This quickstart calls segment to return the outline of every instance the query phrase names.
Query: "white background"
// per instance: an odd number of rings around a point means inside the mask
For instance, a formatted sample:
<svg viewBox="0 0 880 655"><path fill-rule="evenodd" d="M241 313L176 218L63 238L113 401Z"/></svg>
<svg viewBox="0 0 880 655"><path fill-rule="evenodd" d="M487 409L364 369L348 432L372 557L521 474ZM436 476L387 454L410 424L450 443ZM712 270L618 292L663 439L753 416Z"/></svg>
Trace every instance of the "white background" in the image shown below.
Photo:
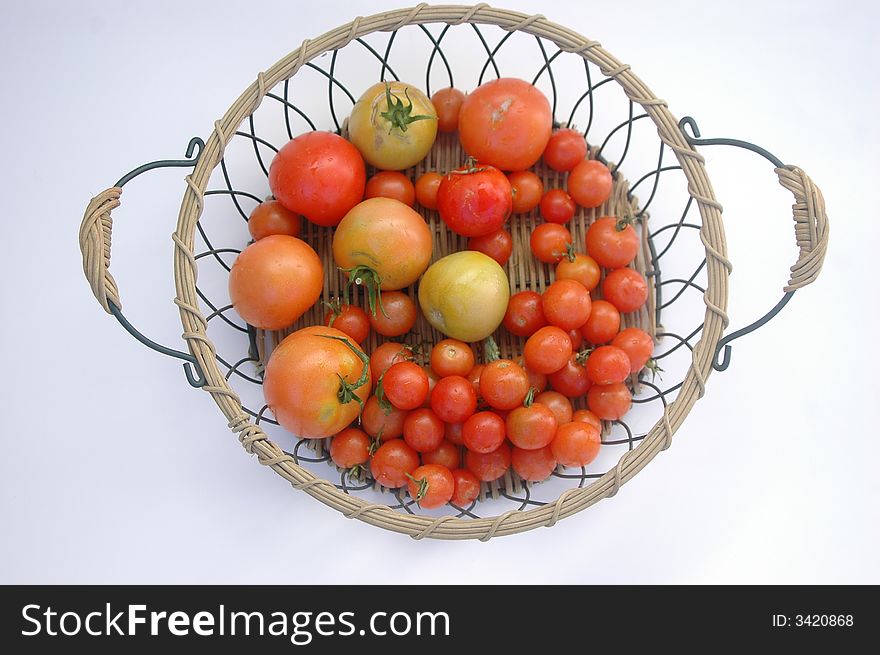
<svg viewBox="0 0 880 655"><path fill-rule="evenodd" d="M536 2L504 0L507 7L541 13L603 44L669 102L673 114L696 116L705 135L751 139L808 171L825 192L832 228L830 249L820 281L798 293L779 319L735 345L731 370L711 377L707 392L676 435L675 443L614 497L554 527L483 543L417 542L338 515L247 458L209 396L188 387L178 364L139 347L95 302L82 275L76 234L87 200L140 162L180 156L191 135L207 136L212 124L257 74L297 45L355 17L409 2L247 2L176 2L4 3L0 16L3 222L2 293L2 397L5 401L4 443L0 466L0 582L223 583L422 582L626 583L879 583L880 434L876 374L878 324L877 285L878 63L876 2L819 2ZM730 281L733 328L759 315L775 302L796 255L786 197L766 165L754 155L706 149L715 192L723 204L734 274ZM115 223L113 268L129 318L161 343L181 344L171 271L171 240L181 190L179 174L163 172L126 197Z"/></svg>

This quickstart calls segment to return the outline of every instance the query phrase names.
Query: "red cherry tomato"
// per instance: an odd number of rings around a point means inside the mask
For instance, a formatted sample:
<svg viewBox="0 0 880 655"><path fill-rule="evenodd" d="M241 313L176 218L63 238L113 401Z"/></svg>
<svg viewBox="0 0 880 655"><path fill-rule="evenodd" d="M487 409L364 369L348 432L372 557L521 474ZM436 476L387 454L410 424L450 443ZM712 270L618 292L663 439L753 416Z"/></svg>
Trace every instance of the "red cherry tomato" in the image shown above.
<svg viewBox="0 0 880 655"><path fill-rule="evenodd" d="M584 396L590 388L591 384L588 373L585 366L581 364L577 355L572 355L563 367L557 371L549 375L549 382L553 389L571 398L576 398Z"/></svg>
<svg viewBox="0 0 880 655"><path fill-rule="evenodd" d="M379 171L367 181L365 189L364 198L383 197L395 199L411 207L414 205L416 197L414 185L407 176L398 171Z"/></svg>
<svg viewBox="0 0 880 655"><path fill-rule="evenodd" d="M555 325L567 331L572 329L579 328L588 320L592 305L590 294L583 285L574 280L568 279L554 281L544 292L542 298L542 305L545 317L551 325Z"/></svg>
<svg viewBox="0 0 880 655"><path fill-rule="evenodd" d="M388 488L397 488L402 487L409 481L405 474L412 473L419 465L419 455L401 439L394 439L385 442L379 447L370 460L371 476L381 485Z"/></svg>
<svg viewBox="0 0 880 655"><path fill-rule="evenodd" d="M606 277L602 286L603 297L614 305L620 313L634 312L640 308L646 303L648 295L648 286L646 280L639 272L629 268L622 268L611 271Z"/></svg>
<svg viewBox="0 0 880 655"><path fill-rule="evenodd" d="M503 321L505 328L514 335L522 337L528 337L547 324L542 305L541 295L531 290L525 290L513 294L508 301L508 306Z"/></svg>
<svg viewBox="0 0 880 655"><path fill-rule="evenodd" d="M570 171L567 182L567 190L577 204L585 208L597 208L610 197L613 185L613 178L608 168L600 162L595 160L584 160L578 164Z"/></svg>
<svg viewBox="0 0 880 655"><path fill-rule="evenodd" d="M573 409L570 399L557 391L549 390L540 393L535 396L534 402L542 404L548 407L554 415L558 426L571 422L573 414Z"/></svg>
<svg viewBox="0 0 880 655"><path fill-rule="evenodd" d="M536 331L524 344L523 357L526 367L539 373L550 374L562 367L572 354L572 344L565 331L556 326L546 326Z"/></svg>
<svg viewBox="0 0 880 655"><path fill-rule="evenodd" d="M653 354L654 342L650 335L646 332L636 327L631 327L623 330L615 336L612 341L612 345L618 347L626 353L630 362L630 373L635 374L639 372L646 364Z"/></svg>
<svg viewBox="0 0 880 655"><path fill-rule="evenodd" d="M560 262L567 254L572 242L571 234L566 227L552 223L542 223L533 230L530 239L530 246L533 253L539 261L552 264Z"/></svg>
<svg viewBox="0 0 880 655"><path fill-rule="evenodd" d="M615 217L601 217L592 223L586 232L585 245L588 253L597 263L606 268L614 269L626 266L635 259L639 248L639 237L632 225L620 221Z"/></svg>
<svg viewBox="0 0 880 655"><path fill-rule="evenodd" d="M572 344L573 351L579 351L583 342L583 336L579 328L568 330L567 334Z"/></svg>
<svg viewBox="0 0 880 655"><path fill-rule="evenodd" d="M475 364L470 373L466 376L467 378L474 388L479 403L482 398L480 387L480 379L484 366L483 364Z"/></svg>
<svg viewBox="0 0 880 655"><path fill-rule="evenodd" d="M582 409L578 409L573 413L572 421L587 423L595 427L599 431L601 432L602 426L601 421L598 416L590 410Z"/></svg>
<svg viewBox="0 0 880 655"><path fill-rule="evenodd" d="M411 410L421 406L429 392L429 382L428 377L424 369L414 362L403 361L392 365L385 371L381 382L385 396L392 405L402 410Z"/></svg>
<svg viewBox="0 0 880 655"><path fill-rule="evenodd" d="M248 230L255 241L270 235L283 234L299 238L301 230L301 219L299 215L286 208L276 200L270 200L259 204L251 213L248 220Z"/></svg>
<svg viewBox="0 0 880 655"><path fill-rule="evenodd" d="M429 408L419 408L410 412L406 417L403 428L403 437L406 443L417 452L423 453L435 451L443 441L445 433L445 427L443 421Z"/></svg>
<svg viewBox="0 0 880 655"><path fill-rule="evenodd" d="M463 445L463 438L462 434L463 424L461 423L452 424L448 423L445 426L445 439L457 446Z"/></svg>
<svg viewBox="0 0 880 655"><path fill-rule="evenodd" d="M384 441L401 437L403 433L403 425L408 411L397 409L392 405L387 410L382 408L377 396L373 395L365 402L361 415L361 426L368 435L374 438L379 438Z"/></svg>
<svg viewBox="0 0 880 655"><path fill-rule="evenodd" d="M596 345L607 343L618 333L621 320L620 314L616 307L606 300L599 299L592 302L591 314L587 321L581 328L582 336L590 343Z"/></svg>
<svg viewBox="0 0 880 655"><path fill-rule="evenodd" d="M587 371L591 381L595 385L605 385L625 381L630 374L630 359L622 349L610 346L601 346L592 351L589 356L586 365Z"/></svg>
<svg viewBox="0 0 880 655"><path fill-rule="evenodd" d="M570 222L574 216L576 211L576 204L570 195L562 189L549 189L542 197L540 203L540 213L543 219L550 223L564 224Z"/></svg>
<svg viewBox="0 0 880 655"><path fill-rule="evenodd" d="M418 467L411 473L407 483L409 495L424 509L433 509L443 506L452 498L454 491L454 479L450 470L445 466L434 464L427 464Z"/></svg>
<svg viewBox="0 0 880 655"><path fill-rule="evenodd" d="M514 446L529 450L542 448L551 442L557 430L557 422L554 414L549 407L540 403L534 402L530 405L517 407L508 414L506 421L507 437Z"/></svg>
<svg viewBox="0 0 880 655"><path fill-rule="evenodd" d="M450 503L458 507L465 508L467 507L478 498L480 491L480 482L476 476L469 470L460 468L452 471L455 484L454 492L452 497Z"/></svg>
<svg viewBox="0 0 880 655"><path fill-rule="evenodd" d="M427 209L437 210L437 195L440 184L442 182L443 176L436 172L426 172L417 179L415 186L416 199L420 205Z"/></svg>
<svg viewBox="0 0 880 655"><path fill-rule="evenodd" d="M468 450L465 452L464 459L465 468L471 471L480 481L489 482L497 479L504 475L510 466L511 458L511 449L505 440L496 450L489 453L479 453Z"/></svg>
<svg viewBox="0 0 880 655"><path fill-rule="evenodd" d="M471 383L464 377L457 375L442 377L431 392L431 407L440 419L448 423L462 423L476 411L477 401L476 394Z"/></svg>
<svg viewBox="0 0 880 655"><path fill-rule="evenodd" d="M611 421L620 419L630 408L632 404L631 393L624 383L619 382L607 385L595 385L590 388L587 398L588 408L601 419Z"/></svg>
<svg viewBox="0 0 880 655"><path fill-rule="evenodd" d="M524 480L538 482L547 479L552 473L556 467L557 463L549 445L538 449L530 450L514 447L511 454L511 463L516 473Z"/></svg>
<svg viewBox="0 0 880 655"><path fill-rule="evenodd" d="M360 344L366 340L369 334L370 328L370 322L367 313L359 307L351 305L343 305L340 307L335 307L331 309L325 314L324 321L325 326L332 327L341 331L350 336L355 342Z"/></svg>
<svg viewBox="0 0 880 655"><path fill-rule="evenodd" d="M565 466L579 467L588 465L598 456L601 445L600 431L595 426L582 422L571 422L559 427L553 441L550 445L551 451L558 464Z"/></svg>
<svg viewBox="0 0 880 655"><path fill-rule="evenodd" d="M438 189L437 203L441 218L452 231L466 237L482 236L497 231L504 223L512 212L512 194L510 184L506 176L497 168L487 165L478 165L470 168L460 168L445 175Z"/></svg>
<svg viewBox="0 0 880 655"><path fill-rule="evenodd" d="M513 249L513 243L511 234L503 228L499 229L486 235L473 237L469 238L467 249L474 250L483 253L495 260L499 265L504 266L511 256Z"/></svg>
<svg viewBox="0 0 880 655"><path fill-rule="evenodd" d="M462 104L465 98L465 94L460 90L453 87L448 87L436 91L431 97L431 101L437 113L438 131L448 133L454 132L458 129L459 115Z"/></svg>
<svg viewBox="0 0 880 655"><path fill-rule="evenodd" d="M412 329L415 324L418 314L418 310L415 303L405 292L396 291L384 291L380 293L381 306L376 308L376 315L368 314L370 325L378 334L389 337L396 337L404 335Z"/></svg>
<svg viewBox="0 0 880 655"><path fill-rule="evenodd" d="M511 172L508 176L511 185L513 202L512 207L513 213L528 213L535 209L539 204L544 193L544 186L542 180L533 171L524 171Z"/></svg>
<svg viewBox="0 0 880 655"><path fill-rule="evenodd" d="M473 414L465 421L462 427L462 436L464 444L469 450L479 453L489 453L499 448L506 438L505 421L493 411L484 411Z"/></svg>
<svg viewBox="0 0 880 655"><path fill-rule="evenodd" d="M590 256L579 253L573 255L573 260L566 257L559 262L556 269L556 279L572 279L581 283L588 291L592 291L598 286L601 275L601 270L598 263Z"/></svg>
<svg viewBox="0 0 880 655"><path fill-rule="evenodd" d="M543 154L544 162L551 168L559 172L571 171L574 167L585 159L587 154L587 145L584 136L575 130L568 128L555 130L549 140Z"/></svg>
<svg viewBox="0 0 880 655"><path fill-rule="evenodd" d="M390 341L377 346L373 351L370 358L370 370L373 383L377 383L379 378L392 364L403 361L412 361L415 357L411 346Z"/></svg>
<svg viewBox="0 0 880 655"><path fill-rule="evenodd" d="M460 467L461 456L459 447L448 440L444 439L440 444L436 450L428 452L422 453L422 464L437 464L442 465L452 470Z"/></svg>
<svg viewBox="0 0 880 655"><path fill-rule="evenodd" d="M362 430L355 428L346 428L333 437L330 444L330 456L335 465L341 468L347 469L367 462L369 458L370 439Z"/></svg>
<svg viewBox="0 0 880 655"><path fill-rule="evenodd" d="M525 370L513 361L503 359L499 359L484 365L480 375L480 392L484 400L495 409L508 410L521 405L529 389L529 378Z"/></svg>
<svg viewBox="0 0 880 655"><path fill-rule="evenodd" d="M431 367L441 378L452 375L467 376L475 364L475 357L473 351L467 343L454 339L443 339L432 347L430 361Z"/></svg>

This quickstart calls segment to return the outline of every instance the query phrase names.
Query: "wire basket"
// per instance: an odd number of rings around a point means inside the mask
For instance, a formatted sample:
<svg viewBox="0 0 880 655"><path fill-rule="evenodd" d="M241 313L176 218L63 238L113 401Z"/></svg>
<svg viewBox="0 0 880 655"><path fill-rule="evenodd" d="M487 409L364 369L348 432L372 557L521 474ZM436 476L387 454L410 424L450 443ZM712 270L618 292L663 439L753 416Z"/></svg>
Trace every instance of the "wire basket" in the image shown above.
<svg viewBox="0 0 880 655"><path fill-rule="evenodd" d="M259 75L216 124L207 141L192 139L184 159L153 162L135 169L90 202L79 234L85 273L100 304L143 344L182 360L189 383L210 393L247 451L290 483L347 516L417 538L484 539L551 525L615 493L672 441L672 437L706 387L710 371L726 369L730 355L729 342L766 322L788 302L795 290L817 278L827 245L828 229L821 193L799 168L787 166L762 148L730 139L701 140L694 119L676 120L665 105L632 72L596 43L544 18L489 7L420 6L357 19L304 44ZM243 323L229 303L226 277L235 258L249 239L246 224L250 210L268 196L268 163L281 144L308 129L330 129L344 134L345 120L358 94L376 81L399 79L421 86L428 94L447 85L467 90L498 76L525 78L546 92L556 123L576 125L586 136L592 156L608 164L614 176L613 196L598 210L579 210L571 225L575 245L582 244L586 228L599 215L633 215L643 244L633 265L646 275L651 289L647 306L624 320L649 332L656 340L654 357L663 367L662 379L632 378L634 409L622 420L604 424L600 457L583 469L558 468L545 483L523 483L512 471L495 483L484 484L480 498L469 506L425 511L399 490L383 490L370 479L355 480L333 467L322 440L300 440L277 426L265 404L261 389L263 364L284 333L261 331ZM782 300L760 320L725 337L729 270L721 212L696 146L719 143L749 148L771 161L782 185L796 196L793 211L800 254ZM174 276L187 353L162 346L138 332L123 316L118 291L109 270L112 211L119 205L122 186L145 171L168 166L190 167L174 239ZM542 290L553 281L553 268L536 262L529 254L528 234L540 220L534 212L510 217L515 250L506 268L513 290ZM308 223L302 236L323 259L326 276L322 301L338 297L344 282L332 261L331 230ZM441 135L427 159L408 171L411 177L429 169L445 173L464 161L456 135ZM464 240L448 230L434 211L421 210L434 235L434 259L465 247ZM441 337L422 318L406 341L430 345ZM496 334L503 356L517 358L523 343L502 330ZM537 165L546 186L562 186L566 176ZM322 322L320 302L293 327ZM377 345L372 334L366 350Z"/></svg>

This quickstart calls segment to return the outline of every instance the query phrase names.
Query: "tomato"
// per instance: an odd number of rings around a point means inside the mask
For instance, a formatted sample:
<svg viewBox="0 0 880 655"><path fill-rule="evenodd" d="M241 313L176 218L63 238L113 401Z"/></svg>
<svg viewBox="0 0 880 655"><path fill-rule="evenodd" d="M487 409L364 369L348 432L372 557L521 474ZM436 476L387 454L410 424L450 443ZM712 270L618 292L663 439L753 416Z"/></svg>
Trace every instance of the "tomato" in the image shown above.
<svg viewBox="0 0 880 655"><path fill-rule="evenodd" d="M480 378L480 392L484 400L495 409L508 410L521 405L529 389L529 378L524 369L511 360L499 359L484 365Z"/></svg>
<svg viewBox="0 0 880 655"><path fill-rule="evenodd" d="M511 186L512 196L512 213L528 213L535 209L539 204L544 193L544 188L543 181L534 172L525 170L523 171L516 171L507 175Z"/></svg>
<svg viewBox="0 0 880 655"><path fill-rule="evenodd" d="M514 447L511 454L511 462L515 472L524 480L535 482L543 481L549 477L555 469L557 464L556 460L549 445L541 448L530 450Z"/></svg>
<svg viewBox="0 0 880 655"><path fill-rule="evenodd" d="M528 338L524 346L523 356L526 367L539 373L550 374L564 366L572 354L572 344L565 331L557 326L545 326L535 332L532 336Z"/></svg>
<svg viewBox="0 0 880 655"><path fill-rule="evenodd" d="M628 268L623 268L614 270L607 274L602 286L602 291L604 298L614 305L620 313L634 312L646 303L648 295L648 286L646 280L638 271Z"/></svg>
<svg viewBox="0 0 880 655"><path fill-rule="evenodd" d="M631 327L623 330L614 337L612 344L626 353L630 362L630 374L637 374L646 364L653 354L654 346L654 341L648 333L636 327Z"/></svg>
<svg viewBox="0 0 880 655"><path fill-rule="evenodd" d="M608 216L599 218L591 224L586 233L585 242L587 251L597 263L606 268L613 269L624 267L634 260L638 252L640 243L638 235L632 225L623 220Z"/></svg>
<svg viewBox="0 0 880 655"><path fill-rule="evenodd" d="M578 351L583 343L583 336L579 328L575 328L568 331L567 334L572 344L573 351Z"/></svg>
<svg viewBox="0 0 880 655"><path fill-rule="evenodd" d="M568 279L554 281L542 294L542 305L545 316L550 324L569 330L581 327L589 318L592 304L590 294L583 285L574 280Z"/></svg>
<svg viewBox="0 0 880 655"><path fill-rule="evenodd" d="M525 81L514 78L500 78L483 84L466 96L460 110L459 121L460 138L464 150L479 161L489 163L503 170L516 171L528 169L540 158L551 135L553 118L549 101L539 89Z"/></svg>
<svg viewBox="0 0 880 655"><path fill-rule="evenodd" d="M548 378L546 374L537 372L525 367L524 363L524 359L521 358L517 363L522 366L523 366L528 376L529 382L529 388L536 390L536 393L539 393L547 388L548 382Z"/></svg>
<svg viewBox="0 0 880 655"><path fill-rule="evenodd" d="M250 325L267 330L276 330L290 326L319 299L323 285L323 267L317 254L309 245L297 238L284 235L272 235L259 240L246 247L239 255L232 266L228 281L229 295L236 312Z"/></svg>
<svg viewBox="0 0 880 655"><path fill-rule="evenodd" d="M590 316L586 322L581 328L581 332L584 338L592 344L597 345L606 343L612 339L618 332L621 320L620 314L616 307L606 300L599 299L592 302L592 306Z"/></svg>
<svg viewBox="0 0 880 655"><path fill-rule="evenodd" d="M290 211L303 215L316 224L326 226L336 226L346 213L362 200L366 181L366 170L363 159L356 148L344 138L329 132L313 131L299 135L282 147L272 160L269 171L269 186L275 198Z"/></svg>
<svg viewBox="0 0 880 655"><path fill-rule="evenodd" d="M447 467L436 464L426 464L415 469L409 477L407 484L409 494L423 509L433 509L443 506L453 497L455 482L451 472Z"/></svg>
<svg viewBox="0 0 880 655"><path fill-rule="evenodd" d="M426 172L417 179L415 186L416 199L425 209L437 210L437 195L440 184L443 180L443 176L436 172Z"/></svg>
<svg viewBox="0 0 880 655"><path fill-rule="evenodd" d="M623 350L614 346L608 345L599 347L592 351L587 359L586 368L592 384L597 385L606 385L618 382L623 382L629 377L631 364L628 356Z"/></svg>
<svg viewBox="0 0 880 655"><path fill-rule="evenodd" d="M587 371L585 365L581 363L581 358L577 355L572 355L564 365L558 370L548 376L550 384L552 388L570 398L576 398L584 396L592 385Z"/></svg>
<svg viewBox="0 0 880 655"><path fill-rule="evenodd" d="M367 199L375 197L383 197L395 199L410 207L415 204L415 189L413 184L407 176L397 171L379 171L367 180L364 197Z"/></svg>
<svg viewBox="0 0 880 655"><path fill-rule="evenodd" d="M458 128L459 117L460 109L466 95L460 90L453 87L448 87L436 91L431 97L431 101L435 108L438 119L438 131L446 133L455 132Z"/></svg>
<svg viewBox="0 0 880 655"><path fill-rule="evenodd" d="M461 508L467 507L478 498L480 491L480 481L472 472L466 469L459 468L452 471L455 485L453 495L450 501L451 504Z"/></svg>
<svg viewBox="0 0 880 655"><path fill-rule="evenodd" d="M445 433L444 435L446 440L457 446L463 445L463 438L462 434L463 424L461 423L452 424L448 423L445 426Z"/></svg>
<svg viewBox="0 0 880 655"><path fill-rule="evenodd" d="M403 437L406 443L416 451L422 453L431 452L437 450L444 439L445 427L443 422L430 408L419 408L410 412L406 417L403 427Z"/></svg>
<svg viewBox="0 0 880 655"><path fill-rule="evenodd" d="M543 219L550 223L565 224L572 220L576 211L576 205L574 201L567 192L559 188L548 190L542 197L540 203L540 213Z"/></svg>
<svg viewBox="0 0 880 655"><path fill-rule="evenodd" d="M413 362L404 361L396 363L389 367L383 375L380 384L385 397L394 407L403 410L411 410L421 406L429 391L429 382L428 377L423 368Z"/></svg>
<svg viewBox="0 0 880 655"><path fill-rule="evenodd" d="M430 367L426 366L423 369L428 378L429 385L428 389L428 393L421 407L426 408L431 408L431 395L433 391L440 379L434 371Z"/></svg>
<svg viewBox="0 0 880 655"><path fill-rule="evenodd" d="M425 157L432 147L436 137L438 125L436 110L428 97L415 86L399 81L377 83L367 89L353 106L348 125L348 136L366 161L379 169L393 171L401 170L415 165Z"/></svg>
<svg viewBox="0 0 880 655"><path fill-rule="evenodd" d="M509 469L511 461L511 449L505 440L496 450L489 453L482 453L466 450L464 456L464 466L470 471L481 481L488 482L498 479Z"/></svg>
<svg viewBox="0 0 880 655"><path fill-rule="evenodd" d="M467 376L473 367L475 362L474 352L469 345L461 341L453 339L445 339L435 344L431 352L430 364L433 370L441 377L452 376Z"/></svg>
<svg viewBox="0 0 880 655"><path fill-rule="evenodd" d="M613 185L613 179L608 167L596 160L583 160L570 171L567 181L567 190L577 204L585 208L597 208L610 197Z"/></svg>
<svg viewBox="0 0 880 655"><path fill-rule="evenodd" d="M504 266L511 256L513 249L513 243L511 234L503 228L499 229L486 235L469 238L467 249L482 252L496 261L499 265Z"/></svg>
<svg viewBox="0 0 880 655"><path fill-rule="evenodd" d="M397 488L402 487L408 482L407 473L411 474L419 465L419 455L401 439L392 439L382 444L373 455L370 461L371 473L376 482L387 488Z"/></svg>
<svg viewBox="0 0 880 655"><path fill-rule="evenodd" d="M470 382L464 377L452 374L439 380L431 393L431 407L442 420L449 423L460 423L464 421L476 411L477 401L476 394Z"/></svg>
<svg viewBox="0 0 880 655"><path fill-rule="evenodd" d="M559 392L550 390L552 391L545 391L536 395L534 399L534 403L539 403L549 408L555 417L558 426L568 423L572 420L573 412L573 408L570 400L566 396Z"/></svg>
<svg viewBox="0 0 880 655"><path fill-rule="evenodd" d="M281 234L296 237L300 237L301 227L301 220L299 215L286 208L276 200L268 200L257 205L251 213L248 219L248 230L255 241L270 235Z"/></svg>
<svg viewBox="0 0 880 655"><path fill-rule="evenodd" d="M340 468L347 469L365 463L370 457L370 439L363 430L355 428L345 428L330 440L330 459Z"/></svg>
<svg viewBox="0 0 880 655"><path fill-rule="evenodd" d="M564 466L580 467L588 465L598 456L601 445L600 431L595 426L581 422L571 422L560 426L550 446L552 454L558 463Z"/></svg>
<svg viewBox="0 0 880 655"><path fill-rule="evenodd" d="M369 334L370 328L370 322L367 313L359 307L351 305L339 305L338 303L332 305L324 317L324 325L335 328L347 334L359 344L365 341Z"/></svg>
<svg viewBox="0 0 880 655"><path fill-rule="evenodd" d="M503 321L505 328L514 335L522 337L530 336L539 329L547 324L542 308L541 295L531 290L526 290L514 294L510 297Z"/></svg>
<svg viewBox="0 0 880 655"><path fill-rule="evenodd" d="M448 255L433 263L421 278L418 290L419 303L426 320L435 328L449 337L470 343L482 340L494 332L502 322L510 295L507 275L498 263L483 253L472 251L462 251Z"/></svg>
<svg viewBox="0 0 880 655"><path fill-rule="evenodd" d="M473 386L479 403L482 398L480 387L480 380L484 365L482 364L475 364L470 373L466 377Z"/></svg>
<svg viewBox="0 0 880 655"><path fill-rule="evenodd" d="M360 203L346 214L334 232L332 246L334 261L349 277L355 284L363 284L367 290L371 313L374 313L375 295L380 287L384 291L398 290L415 282L427 268L432 255L432 235L424 219L410 207L396 200L388 198L371 198Z"/></svg>
<svg viewBox="0 0 880 655"><path fill-rule="evenodd" d="M368 315L368 319L372 328L379 334L389 337L396 337L404 335L412 329L418 317L418 311L414 302L407 294L400 291L381 292L379 307L375 315Z"/></svg>
<svg viewBox="0 0 880 655"><path fill-rule="evenodd" d="M493 411L482 411L471 415L462 425L462 437L464 445L471 451L479 453L489 453L499 448L506 438L506 432L505 421Z"/></svg>
<svg viewBox="0 0 880 655"><path fill-rule="evenodd" d="M435 450L428 452L422 453L422 464L440 464L452 470L460 467L461 455L459 447L448 440L444 439Z"/></svg>
<svg viewBox="0 0 880 655"><path fill-rule="evenodd" d="M371 437L384 441L401 437L403 433L403 425L407 414L406 410L401 410L389 404L383 408L376 395L371 395L365 404L361 414L361 428Z"/></svg>
<svg viewBox="0 0 880 655"><path fill-rule="evenodd" d="M412 361L415 356L411 346L389 341L376 347L371 354L370 363L370 369L371 377L374 383L378 382L380 376L393 364L402 361Z"/></svg>
<svg viewBox="0 0 880 655"><path fill-rule="evenodd" d="M601 432L602 426L601 421L598 416L590 410L582 409L578 409L573 413L572 421L587 423L595 427L597 431Z"/></svg>
<svg viewBox="0 0 880 655"><path fill-rule="evenodd" d="M575 130L567 127L553 132L547 144L543 153L544 162L552 169L559 172L565 172L570 171L587 157L587 145L584 136Z"/></svg>
<svg viewBox="0 0 880 655"><path fill-rule="evenodd" d="M589 256L581 253L573 254L573 258L566 257L559 262L556 269L556 279L572 279L581 283L588 291L592 291L598 286L601 275L601 271L599 265L596 260Z"/></svg>
<svg viewBox="0 0 880 655"><path fill-rule="evenodd" d="M332 328L315 326L301 329L286 337L273 351L266 366L263 387L267 404L277 420L285 429L302 438L323 438L338 433L356 419L364 402L369 396L371 388L367 356L346 334Z"/></svg>
<svg viewBox="0 0 880 655"><path fill-rule="evenodd" d="M587 397L588 408L601 419L611 421L620 419L630 408L632 404L631 392L622 381L607 385L595 385L590 388Z"/></svg>
<svg viewBox="0 0 880 655"><path fill-rule="evenodd" d="M545 263L558 263L565 257L571 246L572 240L571 233L564 226L552 223L541 223L533 230L530 239L530 246L533 253L538 260Z"/></svg>
<svg viewBox="0 0 880 655"><path fill-rule="evenodd" d="M438 187L437 201L440 217L453 232L466 237L483 236L496 231L505 223L512 211L512 191L507 177L495 167L486 165L473 165L457 169L446 174Z"/></svg>
<svg viewBox="0 0 880 655"><path fill-rule="evenodd" d="M557 429L557 421L553 412L548 406L533 401L530 405L517 407L510 412L506 420L507 437L513 445L519 448L530 450L546 447L552 441Z"/></svg>

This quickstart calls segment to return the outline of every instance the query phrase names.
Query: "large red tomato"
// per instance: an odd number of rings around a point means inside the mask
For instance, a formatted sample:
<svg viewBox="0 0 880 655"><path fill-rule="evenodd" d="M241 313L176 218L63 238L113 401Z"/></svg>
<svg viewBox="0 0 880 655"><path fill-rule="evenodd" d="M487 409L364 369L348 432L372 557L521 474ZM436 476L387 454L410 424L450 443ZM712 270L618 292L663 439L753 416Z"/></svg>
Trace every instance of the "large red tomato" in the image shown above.
<svg viewBox="0 0 880 655"><path fill-rule="evenodd" d="M286 208L303 215L316 224L330 226L338 224L345 214L363 198L366 181L366 171L364 162L356 147L342 137L329 132L313 131L297 136L280 149L271 163L269 173L269 185L273 194Z"/></svg>
<svg viewBox="0 0 880 655"><path fill-rule="evenodd" d="M437 200L440 216L450 229L458 234L469 237L476 237L489 234L498 230L510 216L513 203L511 186L507 177L497 168L487 165L465 166L448 173L442 180L438 189Z"/></svg>

